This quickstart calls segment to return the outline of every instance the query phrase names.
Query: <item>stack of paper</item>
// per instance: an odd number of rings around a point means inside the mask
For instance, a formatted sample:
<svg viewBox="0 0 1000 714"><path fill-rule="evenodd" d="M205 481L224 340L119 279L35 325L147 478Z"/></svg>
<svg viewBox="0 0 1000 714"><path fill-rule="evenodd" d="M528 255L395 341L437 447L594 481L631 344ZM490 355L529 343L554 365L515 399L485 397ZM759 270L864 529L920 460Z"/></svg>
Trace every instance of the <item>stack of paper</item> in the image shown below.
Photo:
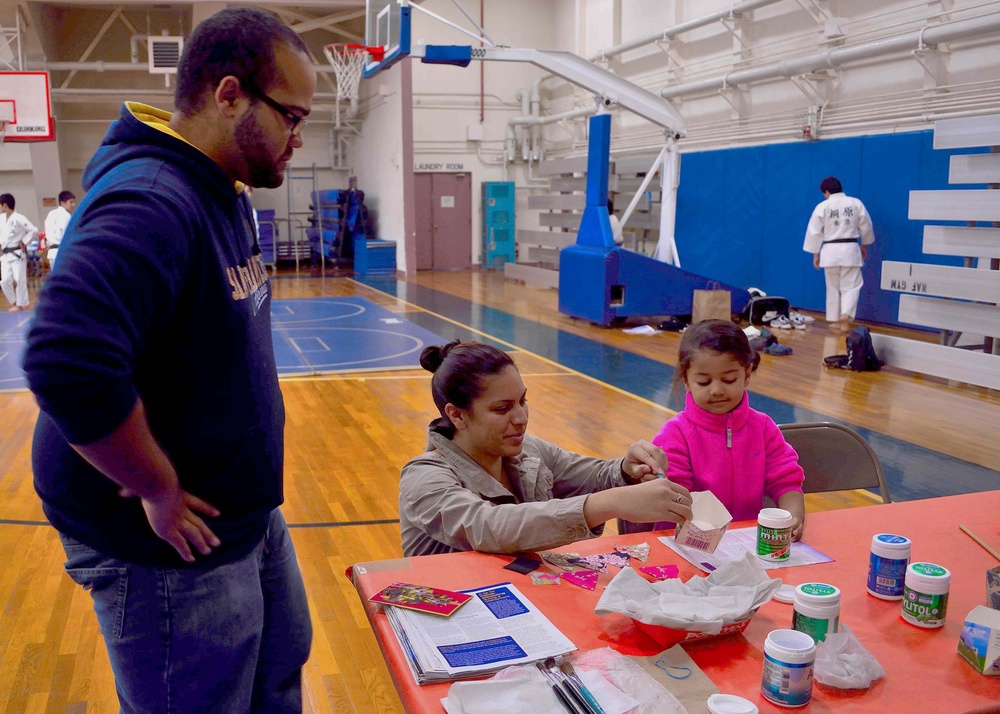
<svg viewBox="0 0 1000 714"><path fill-rule="evenodd" d="M505 583L463 592L472 596L471 600L448 618L395 607L386 607L386 613L418 684L481 677L490 675L512 665L524 664L562 655L577 649L546 617L511 584Z"/></svg>

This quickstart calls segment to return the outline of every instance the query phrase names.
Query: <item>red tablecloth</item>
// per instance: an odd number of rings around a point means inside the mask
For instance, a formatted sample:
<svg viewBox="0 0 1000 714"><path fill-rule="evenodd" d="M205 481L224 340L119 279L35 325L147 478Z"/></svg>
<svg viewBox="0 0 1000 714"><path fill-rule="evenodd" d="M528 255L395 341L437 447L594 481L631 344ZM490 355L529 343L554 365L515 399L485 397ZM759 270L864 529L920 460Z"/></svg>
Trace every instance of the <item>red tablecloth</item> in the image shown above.
<svg viewBox="0 0 1000 714"><path fill-rule="evenodd" d="M996 560L957 527L961 522L996 549L1000 547L1000 490L973 494L810 514L807 518L804 542L834 558L834 562L768 571L791 585L817 580L838 586L842 592L841 618L884 667L887 676L865 691L843 691L816 685L810 712L964 712L1000 702L1000 678L980 675L956 653L965 614L986 601L986 570L997 565ZM512 558L470 552L356 564L352 576L407 712L440 712L449 684L416 685L384 613L366 599L396 580L456 590L511 580L581 651L609 646L625 654L652 655L663 649L636 628L631 619L618 615L599 617L592 613L601 592L617 571L601 576L594 593L566 583L556 586L534 586L528 577L501 568ZM946 567L953 572L946 625L929 631L909 625L900 618L900 602L879 600L867 594L866 583L871 536L882 531L905 535L913 541L911 561L929 561ZM684 646L692 657L722 692L741 695L755 702L762 712L788 711L770 704L759 694L764 640L770 630L791 627L791 605L771 601L760 609L745 633ZM579 542L559 549L589 554L611 551L613 544L650 543L650 560L642 565L679 564L682 579L702 574L657 539L663 533L608 537Z"/></svg>

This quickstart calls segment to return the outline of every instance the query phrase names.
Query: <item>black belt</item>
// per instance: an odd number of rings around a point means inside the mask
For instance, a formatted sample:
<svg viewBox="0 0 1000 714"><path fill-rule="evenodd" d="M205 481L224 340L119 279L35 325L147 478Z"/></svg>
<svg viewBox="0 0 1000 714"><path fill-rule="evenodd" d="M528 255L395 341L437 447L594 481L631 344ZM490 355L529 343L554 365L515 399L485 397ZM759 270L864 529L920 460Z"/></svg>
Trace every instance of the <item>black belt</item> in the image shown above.
<svg viewBox="0 0 1000 714"><path fill-rule="evenodd" d="M19 253L21 249L20 247L16 247L12 248L2 248L2 254L5 255L10 254ZM20 255L17 256L20 257Z"/></svg>
<svg viewBox="0 0 1000 714"><path fill-rule="evenodd" d="M842 243L856 243L860 240L857 238L843 238L841 239L834 239L822 242L825 244Z"/></svg>

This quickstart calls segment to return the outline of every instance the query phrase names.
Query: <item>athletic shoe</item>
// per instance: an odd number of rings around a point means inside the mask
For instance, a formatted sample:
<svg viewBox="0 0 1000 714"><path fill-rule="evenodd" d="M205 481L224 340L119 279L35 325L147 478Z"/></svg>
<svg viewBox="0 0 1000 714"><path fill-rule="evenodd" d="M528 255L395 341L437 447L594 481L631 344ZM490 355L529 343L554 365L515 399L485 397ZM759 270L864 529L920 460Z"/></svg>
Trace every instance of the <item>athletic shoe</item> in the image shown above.
<svg viewBox="0 0 1000 714"><path fill-rule="evenodd" d="M761 318L761 323L768 323L780 315L777 311L766 311Z"/></svg>
<svg viewBox="0 0 1000 714"><path fill-rule="evenodd" d="M789 320L793 328L802 330L806 329L806 322L802 315L794 312L790 314Z"/></svg>
<svg viewBox="0 0 1000 714"><path fill-rule="evenodd" d="M801 314L795 311L790 311L790 318L794 320L796 317L800 318L803 322L807 324L815 322L815 318L811 316Z"/></svg>
<svg viewBox="0 0 1000 714"><path fill-rule="evenodd" d="M791 329L793 325L789 319L783 315L779 315L769 322L769 324L772 328L783 329Z"/></svg>
<svg viewBox="0 0 1000 714"><path fill-rule="evenodd" d="M769 345L765 351L769 354L779 356L784 356L791 355L793 352L792 348L788 346L775 343L776 344Z"/></svg>

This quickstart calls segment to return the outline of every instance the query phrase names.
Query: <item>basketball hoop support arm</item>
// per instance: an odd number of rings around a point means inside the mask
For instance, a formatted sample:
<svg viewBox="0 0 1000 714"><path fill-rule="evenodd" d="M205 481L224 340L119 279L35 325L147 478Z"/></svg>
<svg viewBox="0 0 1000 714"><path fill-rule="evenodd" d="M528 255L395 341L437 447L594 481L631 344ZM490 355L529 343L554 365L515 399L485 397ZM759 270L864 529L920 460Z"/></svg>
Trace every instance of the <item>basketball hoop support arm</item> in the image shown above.
<svg viewBox="0 0 1000 714"><path fill-rule="evenodd" d="M604 109L617 105L638 115L663 128L665 136L665 146L657 161L661 182L660 240L656 250L656 259L679 266L679 259L674 238L678 160L676 141L686 135L686 123L677 110L664 98L646 90L571 52L522 48L425 45L411 47L410 57L420 57L423 62L467 66L473 59L483 61L528 62L593 93ZM639 197L637 193L629 209Z"/></svg>

